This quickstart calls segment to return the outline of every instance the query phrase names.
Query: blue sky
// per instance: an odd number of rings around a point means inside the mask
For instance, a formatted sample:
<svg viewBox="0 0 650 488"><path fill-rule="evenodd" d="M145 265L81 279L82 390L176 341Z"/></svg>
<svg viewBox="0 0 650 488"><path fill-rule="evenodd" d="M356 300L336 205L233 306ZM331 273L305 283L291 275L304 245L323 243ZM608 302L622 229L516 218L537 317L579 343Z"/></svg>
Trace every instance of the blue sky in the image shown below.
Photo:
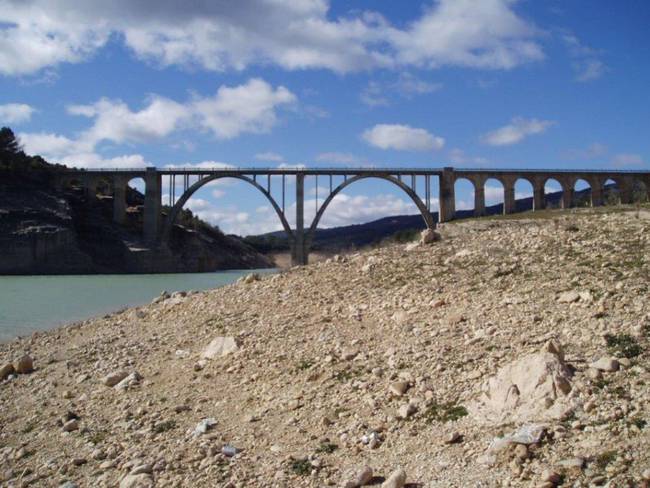
<svg viewBox="0 0 650 488"><path fill-rule="evenodd" d="M450 0L408 1L249 0L237 2L161 2L152 1L0 0L0 122L18 132L27 152L42 154L47 160L88 167L128 167L149 165L324 166L334 165L500 167L573 167L649 169L650 75L650 2L639 0L610 1L604 0ZM199 190L187 206L230 233L251 234L280 228L262 196L241 184L225 182ZM384 182L352 185L325 213L324 226L363 222L391 214L416 212L407 197ZM471 188L458 184L458 207L472 206ZM490 202L500 201L501 188L490 182L485 192ZM529 190L518 186L521 197Z"/></svg>

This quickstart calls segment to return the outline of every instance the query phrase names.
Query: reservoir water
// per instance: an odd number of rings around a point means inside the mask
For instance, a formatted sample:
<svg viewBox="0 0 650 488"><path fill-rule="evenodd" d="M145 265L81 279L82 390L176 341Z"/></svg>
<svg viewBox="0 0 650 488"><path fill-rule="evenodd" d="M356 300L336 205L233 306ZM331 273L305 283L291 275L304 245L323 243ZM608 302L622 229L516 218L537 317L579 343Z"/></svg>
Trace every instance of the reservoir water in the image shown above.
<svg viewBox="0 0 650 488"><path fill-rule="evenodd" d="M63 324L101 315L127 307L147 304L164 290L170 292L182 290L202 290L224 286L251 272L267 273L275 270L237 270L206 273L130 275L75 275L53 276L0 276L0 341L6 341L18 336L26 336L35 331L47 330Z"/></svg>

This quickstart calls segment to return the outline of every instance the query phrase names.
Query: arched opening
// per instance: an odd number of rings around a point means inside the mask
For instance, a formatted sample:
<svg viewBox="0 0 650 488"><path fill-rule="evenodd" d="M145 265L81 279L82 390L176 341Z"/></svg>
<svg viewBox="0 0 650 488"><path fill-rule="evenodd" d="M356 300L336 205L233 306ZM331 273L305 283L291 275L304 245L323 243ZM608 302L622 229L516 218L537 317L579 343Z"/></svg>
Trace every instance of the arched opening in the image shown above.
<svg viewBox="0 0 650 488"><path fill-rule="evenodd" d="M162 241L168 241L176 225L194 231L199 227L205 230L205 223L211 227L206 231L220 235L224 233L244 236L280 230L284 230L290 244L293 240L293 234L279 204L262 184L254 179L240 174L214 175L195 182L175 200L174 205L168 208L161 235ZM250 192L232 191L233 197L227 203L223 203L224 187L236 187L237 183L246 188L252 186L260 192L251 197ZM276 224L278 216L280 220L280 225ZM225 184L234 181L234 185ZM267 209L270 203L271 209ZM271 216L275 213L276 217Z"/></svg>
<svg viewBox="0 0 650 488"><path fill-rule="evenodd" d="M476 202L476 197L474 184L468 178L458 178L455 182L454 186L455 206L455 218L466 218L477 214L480 209Z"/></svg>
<svg viewBox="0 0 650 488"><path fill-rule="evenodd" d="M504 213L504 205L505 191L503 183L499 180L495 178L488 178L484 184L484 194L486 206L486 214L491 215Z"/></svg>
<svg viewBox="0 0 650 488"><path fill-rule="evenodd" d="M435 201L431 199L431 211L427 210L426 202L418 196L426 194L424 181L421 176L416 182L416 192L410 187L411 181L410 177L401 181L396 177L389 175L359 175L340 182L330 193L328 189L326 198L321 202L314 216L315 200L305 201L305 223L310 221L309 216L314 215L306 236L306 250L327 235L327 227L351 225L381 219L380 226L392 233L394 240L408 240L415 237L420 230L427 227L431 228L435 227L433 216ZM355 240L355 246L376 244L378 237L370 229L365 239L358 236ZM390 216L407 215L408 219L391 220ZM353 191L341 192L355 182ZM433 182L436 178L431 177L429 181ZM314 210L307 212L312 205ZM410 198L405 200L404 193ZM420 216L412 215L419 212Z"/></svg>
<svg viewBox="0 0 650 488"><path fill-rule="evenodd" d="M608 178L603 185L603 201L604 205L613 206L621 204L621 188L617 182L613 178Z"/></svg>
<svg viewBox="0 0 650 488"><path fill-rule="evenodd" d="M583 179L577 179L573 186L574 192L573 191L572 207L588 207L592 206L592 189L590 183Z"/></svg>
<svg viewBox="0 0 650 488"><path fill-rule="evenodd" d="M517 212L529 211L533 209L533 195L534 191L532 182L525 178L518 178L515 182L514 188L515 190L515 208Z"/></svg>
<svg viewBox="0 0 650 488"><path fill-rule="evenodd" d="M126 188L125 197L127 208L132 207L136 207L144 205L144 198L146 190L146 184L144 178L140 177L130 179L127 183Z"/></svg>
<svg viewBox="0 0 650 488"><path fill-rule="evenodd" d="M104 177L101 177L93 182L94 189L95 195L99 199L112 198L113 188L113 184L112 180Z"/></svg>
<svg viewBox="0 0 650 488"><path fill-rule="evenodd" d="M647 203L649 200L648 187L644 181L640 180L634 180L632 184L631 195L631 199L632 203Z"/></svg>
<svg viewBox="0 0 650 488"><path fill-rule="evenodd" d="M544 208L549 209L558 209L563 208L563 188L559 181L552 178L548 178L544 184Z"/></svg>

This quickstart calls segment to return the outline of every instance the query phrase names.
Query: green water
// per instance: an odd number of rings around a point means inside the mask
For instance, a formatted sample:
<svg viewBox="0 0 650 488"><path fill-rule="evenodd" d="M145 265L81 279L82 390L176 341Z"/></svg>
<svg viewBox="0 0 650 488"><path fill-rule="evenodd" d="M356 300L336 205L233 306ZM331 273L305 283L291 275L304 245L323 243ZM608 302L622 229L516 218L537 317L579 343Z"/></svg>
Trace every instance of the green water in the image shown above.
<svg viewBox="0 0 650 488"><path fill-rule="evenodd" d="M147 304L164 290L171 292L182 290L203 290L226 285L253 271L251 269L207 273L130 275L80 275L58 276L0 276L0 341L9 340L17 336L25 336L37 331L50 329L59 325L105 314L126 307ZM261 273L271 272L274 270L256 270Z"/></svg>

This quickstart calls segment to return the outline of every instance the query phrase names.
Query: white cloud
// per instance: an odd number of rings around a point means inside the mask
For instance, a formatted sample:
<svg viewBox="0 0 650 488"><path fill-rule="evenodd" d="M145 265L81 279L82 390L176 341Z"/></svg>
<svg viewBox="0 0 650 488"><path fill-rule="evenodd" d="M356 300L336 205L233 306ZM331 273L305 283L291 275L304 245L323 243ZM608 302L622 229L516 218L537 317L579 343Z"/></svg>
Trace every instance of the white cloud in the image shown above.
<svg viewBox="0 0 650 488"><path fill-rule="evenodd" d="M284 157L281 155L277 153L269 151L269 152L258 153L253 157L257 160L267 162L284 162Z"/></svg>
<svg viewBox="0 0 650 488"><path fill-rule="evenodd" d="M333 152L324 152L317 155L315 159L319 162L331 163L349 165L357 165L362 163L365 161L364 159L349 153Z"/></svg>
<svg viewBox="0 0 650 488"><path fill-rule="evenodd" d="M603 157L608 153L608 148L606 145L599 143L594 143L583 149L573 149L566 152L565 157L572 160L581 159L590 160Z"/></svg>
<svg viewBox="0 0 650 488"><path fill-rule="evenodd" d="M638 154L626 153L622 153L614 156L611 162L613 166L618 167L629 167L642 166L644 163L643 157Z"/></svg>
<svg viewBox="0 0 650 488"><path fill-rule="evenodd" d="M8 104L0 105L0 125L17 124L28 122L35 111L35 109L29 105L20 103L10 103Z"/></svg>
<svg viewBox="0 0 650 488"><path fill-rule="evenodd" d="M421 95L431 93L439 90L443 87L443 83L434 83L425 81L418 78L412 74L407 72L405 72L400 74L397 81L392 86L403 96L409 98L415 95Z"/></svg>
<svg viewBox="0 0 650 488"><path fill-rule="evenodd" d="M57 162L80 161L79 165L93 167L100 163L101 157L94 153L99 142L108 141L119 144L149 142L163 139L179 131L203 129L212 132L218 139L231 139L243 133L257 133L268 132L278 121L276 111L280 106L293 103L295 96L283 86L274 88L261 79L251 79L247 83L234 87L220 86L215 96L205 97L196 96L187 102L182 103L156 95L149 96L146 105L140 110L133 110L122 101L103 98L90 105L74 105L67 107L68 113L92 119L92 125L74 138L48 133L24 133L20 135L28 153L37 154Z"/></svg>
<svg viewBox="0 0 650 488"><path fill-rule="evenodd" d="M493 146L501 146L512 145L520 142L525 138L531 135L540 134L556 123L554 121L531 119L517 117L512 119L511 123L486 134L481 138L484 143Z"/></svg>
<svg viewBox="0 0 650 488"><path fill-rule="evenodd" d="M389 149L413 151L421 151L438 150L442 148L445 142L443 138L436 136L421 128L414 128L407 125L391 124L379 124L363 132L362 137L368 144L381 149Z"/></svg>
<svg viewBox="0 0 650 488"><path fill-rule="evenodd" d="M371 80L361 92L360 96L360 100L366 105L370 107L384 106L388 106L390 104L388 98L384 94L385 90L380 83Z"/></svg>
<svg viewBox="0 0 650 488"><path fill-rule="evenodd" d="M387 106L391 105L389 95L395 93L405 98L409 99L415 96L427 94L434 92L441 89L443 85L440 83L431 83L418 78L411 73L405 72L399 75L396 81L383 83L373 80L369 81L360 94L360 100L366 105L370 107Z"/></svg>
<svg viewBox="0 0 650 488"><path fill-rule="evenodd" d="M241 70L253 64L273 64L289 70L323 68L343 73L378 67L397 68L405 66L434 67L449 65L496 69L505 69L544 58L536 30L512 9L517 0L437 0L416 19L403 28L393 26L377 12L349 11L343 17L333 18L328 0L241 0L237 2L174 2L115 0L108 2L101 0L22 0L0 2L0 73L13 76L33 73L47 67L84 61L94 54L112 38L124 43L137 57L164 66L197 66L210 70Z"/></svg>
<svg viewBox="0 0 650 488"><path fill-rule="evenodd" d="M572 66L576 76L575 80L579 82L585 82L592 81L599 78L605 74L608 69L605 63L599 59L600 53L596 50L582 44L578 38L572 34L564 34L563 40L568 49L570 56L574 59Z"/></svg>
<svg viewBox="0 0 650 488"><path fill-rule="evenodd" d="M461 165L472 164L480 166L487 164L489 162L487 158L475 156L468 156L463 150L456 148L449 150L449 160L454 164Z"/></svg>

